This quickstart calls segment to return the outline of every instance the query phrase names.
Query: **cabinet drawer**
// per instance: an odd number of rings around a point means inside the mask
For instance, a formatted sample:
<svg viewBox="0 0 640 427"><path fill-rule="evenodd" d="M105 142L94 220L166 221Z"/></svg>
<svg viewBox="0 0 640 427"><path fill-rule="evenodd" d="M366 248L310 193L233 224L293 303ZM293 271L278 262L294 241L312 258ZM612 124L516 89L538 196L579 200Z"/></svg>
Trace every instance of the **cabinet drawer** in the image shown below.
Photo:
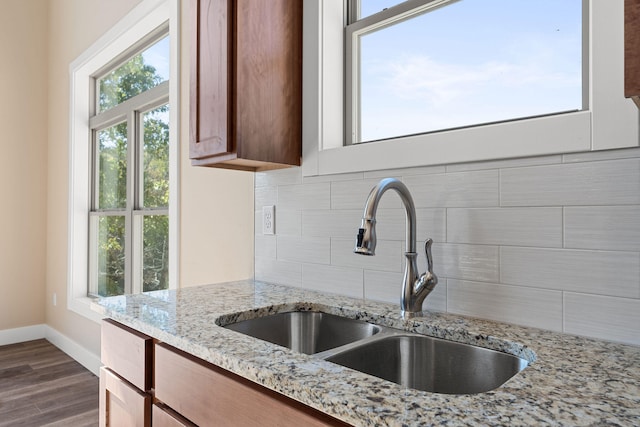
<svg viewBox="0 0 640 427"><path fill-rule="evenodd" d="M138 390L119 377L107 368L103 367L100 370L100 384L99 423L100 427L147 427L151 426L151 396Z"/></svg>
<svg viewBox="0 0 640 427"><path fill-rule="evenodd" d="M147 391L152 388L152 377L151 373L153 344L153 338L106 318L102 323L101 344L101 360L104 365L141 390Z"/></svg>
<svg viewBox="0 0 640 427"><path fill-rule="evenodd" d="M276 425L284 427L313 426L342 426L347 425L329 416L222 369L164 344L155 344L155 397L185 417L199 425L260 426Z"/></svg>
<svg viewBox="0 0 640 427"><path fill-rule="evenodd" d="M152 407L152 413L153 427L196 427L195 425L182 417L170 409L162 405L154 404Z"/></svg>

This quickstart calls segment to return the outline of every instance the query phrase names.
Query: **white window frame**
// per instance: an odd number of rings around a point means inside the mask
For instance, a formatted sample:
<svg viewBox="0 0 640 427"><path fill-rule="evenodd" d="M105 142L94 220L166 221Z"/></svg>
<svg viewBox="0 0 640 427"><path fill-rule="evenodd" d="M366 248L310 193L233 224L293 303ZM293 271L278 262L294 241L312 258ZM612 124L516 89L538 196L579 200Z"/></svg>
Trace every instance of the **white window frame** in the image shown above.
<svg viewBox="0 0 640 427"><path fill-rule="evenodd" d="M585 97L588 101L584 111L506 122L397 138L390 140L350 145L345 145L344 104L344 65L346 0L305 0L304 7L303 72L305 76L303 91L303 176L310 176L412 167L518 157L534 156L635 147L639 145L639 112L630 99L624 98L624 0L584 0L585 21L589 28L583 54L586 67Z"/></svg>
<svg viewBox="0 0 640 427"><path fill-rule="evenodd" d="M102 317L89 307L94 298L88 296L89 247L88 213L91 207L91 130L89 122L94 96L94 76L157 29L168 24L169 28L170 61L169 82L169 149L170 163L169 167L170 193L168 210L169 214L169 288L176 288L178 283L179 209L178 203L179 151L178 145L180 100L179 95L179 0L144 0L139 4L70 65L70 107L69 184L69 240L67 292L67 308L98 323Z"/></svg>

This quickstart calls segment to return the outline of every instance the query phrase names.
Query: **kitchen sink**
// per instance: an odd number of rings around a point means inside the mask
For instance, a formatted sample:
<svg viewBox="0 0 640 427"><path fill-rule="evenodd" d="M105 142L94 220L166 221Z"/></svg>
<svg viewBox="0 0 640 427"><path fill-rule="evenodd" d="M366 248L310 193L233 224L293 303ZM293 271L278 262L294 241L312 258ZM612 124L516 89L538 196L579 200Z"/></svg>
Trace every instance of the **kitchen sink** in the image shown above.
<svg viewBox="0 0 640 427"><path fill-rule="evenodd" d="M432 392L450 394L469 394L490 391L500 386L528 365L528 361L512 355L484 348L420 335L400 333L371 341L337 354L327 357L328 361L390 381L409 388Z"/></svg>
<svg viewBox="0 0 640 427"><path fill-rule="evenodd" d="M229 324L223 327L306 354L312 354L338 347L373 336L382 329L378 326L362 321L319 312L285 312Z"/></svg>
<svg viewBox="0 0 640 427"><path fill-rule="evenodd" d="M485 348L407 332L401 330L325 313L319 312L300 311L279 313L228 324L222 327L303 353L414 389L445 394L470 394L486 392L498 388L528 365L529 361L513 355Z"/></svg>

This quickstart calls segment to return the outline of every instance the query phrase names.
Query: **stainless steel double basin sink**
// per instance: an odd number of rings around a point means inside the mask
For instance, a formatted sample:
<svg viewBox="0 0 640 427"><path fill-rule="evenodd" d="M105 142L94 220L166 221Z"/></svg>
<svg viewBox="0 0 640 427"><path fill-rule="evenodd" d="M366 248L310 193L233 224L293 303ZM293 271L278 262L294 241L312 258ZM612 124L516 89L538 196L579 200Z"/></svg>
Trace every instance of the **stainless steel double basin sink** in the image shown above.
<svg viewBox="0 0 640 427"><path fill-rule="evenodd" d="M485 392L498 388L528 365L528 361L513 355L485 348L402 331L353 319L320 312L300 311L274 314L224 325L223 327L306 354L316 357L417 390L449 394L471 394Z"/></svg>

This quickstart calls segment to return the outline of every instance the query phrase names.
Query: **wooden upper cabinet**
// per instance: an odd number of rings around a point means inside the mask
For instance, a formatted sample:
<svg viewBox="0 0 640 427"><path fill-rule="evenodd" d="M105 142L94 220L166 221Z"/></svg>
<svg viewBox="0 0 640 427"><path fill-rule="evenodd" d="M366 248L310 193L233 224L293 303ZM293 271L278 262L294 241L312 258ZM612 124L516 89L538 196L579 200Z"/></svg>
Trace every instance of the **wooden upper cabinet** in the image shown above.
<svg viewBox="0 0 640 427"><path fill-rule="evenodd" d="M192 13L191 77L190 86L190 155L193 165L248 170L264 170L299 165L302 151L302 0L190 0Z"/></svg>
<svg viewBox="0 0 640 427"><path fill-rule="evenodd" d="M625 0L625 96L632 98L640 109L640 0Z"/></svg>

